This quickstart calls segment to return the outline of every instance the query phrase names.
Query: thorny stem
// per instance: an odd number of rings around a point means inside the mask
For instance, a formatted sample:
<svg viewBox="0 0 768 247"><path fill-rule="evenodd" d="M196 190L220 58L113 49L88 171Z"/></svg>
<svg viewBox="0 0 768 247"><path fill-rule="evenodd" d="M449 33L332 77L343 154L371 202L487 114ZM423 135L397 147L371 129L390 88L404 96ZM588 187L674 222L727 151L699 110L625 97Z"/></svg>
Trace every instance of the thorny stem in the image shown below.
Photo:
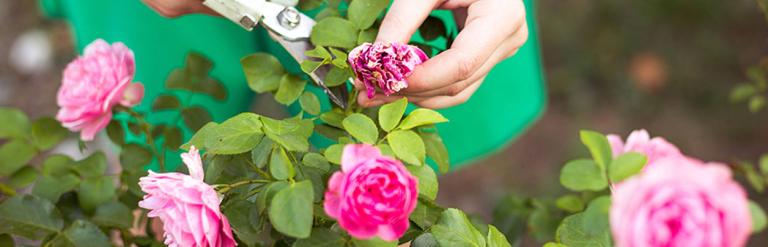
<svg viewBox="0 0 768 247"><path fill-rule="evenodd" d="M271 180L257 179L252 179L250 180L245 180L237 182L230 184L222 184L219 190L218 191L223 194L228 192L230 190L240 186L252 184L257 183L268 183L272 182Z"/></svg>

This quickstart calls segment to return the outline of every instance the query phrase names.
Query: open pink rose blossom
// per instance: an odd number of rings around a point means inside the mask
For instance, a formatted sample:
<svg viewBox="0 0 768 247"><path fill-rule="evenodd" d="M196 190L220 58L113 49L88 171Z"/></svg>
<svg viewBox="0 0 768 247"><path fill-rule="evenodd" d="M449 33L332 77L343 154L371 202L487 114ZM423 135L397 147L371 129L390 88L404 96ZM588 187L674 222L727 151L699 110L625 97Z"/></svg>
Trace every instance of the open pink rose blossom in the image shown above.
<svg viewBox="0 0 768 247"><path fill-rule="evenodd" d="M190 175L178 173L155 173L150 170L148 176L140 178L139 186L146 194L138 206L149 210L148 217L158 217L163 224L165 244L171 246L227 247L237 246L227 219L220 210L221 199L215 190L203 181L204 175L201 158L197 149L193 145L188 152L180 155L188 168Z"/></svg>
<svg viewBox="0 0 768 247"><path fill-rule="evenodd" d="M65 127L73 131L80 131L82 140L88 141L93 139L97 132L106 127L112 117L112 108L117 105L129 107L136 105L142 100L144 93L144 86L139 83L132 83L134 76L135 68L134 55L132 51L122 43L118 42L111 45L99 38L85 48L84 54L68 64L63 73L63 80L58 92L57 103L60 107L56 118Z"/></svg>
<svg viewBox="0 0 768 247"><path fill-rule="evenodd" d="M337 220L340 226L352 236L359 239L369 239L376 236L387 241L397 240L405 233L409 226L409 216L415 208L418 196L417 179L410 174L400 161L382 155L376 147L365 144L352 144L345 147L342 156L341 171L334 173L329 180L328 189L325 193L324 209L327 215Z"/></svg>
<svg viewBox="0 0 768 247"><path fill-rule="evenodd" d="M353 49L348 56L348 61L352 68L356 76L355 82L365 88L368 97L371 98L375 95L377 89L386 95L390 95L408 87L407 77L411 75L415 66L424 62L429 59L426 54L418 47L399 43L393 43L377 42L375 43L365 43Z"/></svg>
<svg viewBox="0 0 768 247"><path fill-rule="evenodd" d="M676 146L670 143L665 139L661 137L656 137L650 138L649 134L645 129L633 131L627 138L626 142L622 141L621 137L614 135L608 135L607 137L612 148L613 156L615 157L628 152L637 152L646 155L647 159L646 167L652 166L658 159L669 158L682 157L684 156Z"/></svg>
<svg viewBox="0 0 768 247"><path fill-rule="evenodd" d="M744 246L751 231L751 222L746 193L731 177L730 171L725 165L709 163L705 164L690 158L661 158L642 173L614 186L612 204L610 210L610 221L613 235L618 247L680 247L684 246L711 247L737 247Z"/></svg>

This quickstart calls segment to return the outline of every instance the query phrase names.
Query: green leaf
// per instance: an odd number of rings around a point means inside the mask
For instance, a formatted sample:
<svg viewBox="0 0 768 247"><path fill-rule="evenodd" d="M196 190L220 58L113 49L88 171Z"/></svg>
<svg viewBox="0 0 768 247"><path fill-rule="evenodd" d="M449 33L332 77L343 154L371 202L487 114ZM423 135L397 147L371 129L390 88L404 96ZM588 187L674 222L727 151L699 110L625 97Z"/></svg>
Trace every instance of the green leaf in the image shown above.
<svg viewBox="0 0 768 247"><path fill-rule="evenodd" d="M589 150L594 160L602 172L604 171L612 160L612 150L610 145L606 137L602 134L597 132L591 131L582 130L580 133L580 137L582 142Z"/></svg>
<svg viewBox="0 0 768 247"><path fill-rule="evenodd" d="M442 20L436 17L430 16L421 24L419 28L419 32L422 38L426 41L431 41L436 39L439 37L443 37L447 36L447 30Z"/></svg>
<svg viewBox="0 0 768 247"><path fill-rule="evenodd" d="M269 170L271 175L276 179L280 180L284 180L295 177L295 169L291 161L283 148L279 147L277 148L273 148L271 153L270 158Z"/></svg>
<svg viewBox="0 0 768 247"><path fill-rule="evenodd" d="M387 140L390 146L397 157L407 163L417 165L421 165L424 163L425 155L425 146L420 136L411 130L399 130L390 133L387 137Z"/></svg>
<svg viewBox="0 0 768 247"><path fill-rule="evenodd" d="M99 151L92 154L88 157L82 160L75 162L74 169L81 176L85 178L95 178L102 177L106 171L107 167L107 159L104 153Z"/></svg>
<svg viewBox="0 0 768 247"><path fill-rule="evenodd" d="M303 92L306 85L306 81L296 76L292 75L286 75L281 78L280 85L275 95L275 100L281 104L288 105L296 101Z"/></svg>
<svg viewBox="0 0 768 247"><path fill-rule="evenodd" d="M429 109L424 108L420 108L413 111L402 121L398 127L400 129L408 130L418 126L429 125L439 123L447 122L448 120L436 111Z"/></svg>
<svg viewBox="0 0 768 247"><path fill-rule="evenodd" d="M317 23L312 30L310 39L313 44L317 46L325 46L345 48L353 48L356 44L358 34L358 30L355 24L345 19L338 17L327 17L317 22Z"/></svg>
<svg viewBox="0 0 768 247"><path fill-rule="evenodd" d="M268 164L268 160L273 149L274 143L268 138L263 138L261 142L251 151L251 160L254 165L259 169L264 168Z"/></svg>
<svg viewBox="0 0 768 247"><path fill-rule="evenodd" d="M213 133L207 137L206 144L207 152L213 154L236 154L249 151L258 145L264 134L262 130L262 123L259 115L246 112L235 116L227 120L215 127Z"/></svg>
<svg viewBox="0 0 768 247"><path fill-rule="evenodd" d="M335 144L330 146L324 151L324 155L329 162L336 164L340 164L341 162L341 158L344 146L343 144Z"/></svg>
<svg viewBox="0 0 768 247"><path fill-rule="evenodd" d="M583 215L584 214L580 213L566 217L558 228L557 231L556 237L559 242L569 247L608 247L612 246L611 235L609 231L603 231L598 234L589 234L585 228L584 230Z"/></svg>
<svg viewBox="0 0 768 247"><path fill-rule="evenodd" d="M300 103L302 109L306 112L313 115L318 115L320 112L320 103L318 98L314 93L307 91L303 93L299 99L299 103Z"/></svg>
<svg viewBox="0 0 768 247"><path fill-rule="evenodd" d="M305 55L309 57L316 58L318 58L324 60L328 59L328 60L332 59L332 56L330 52L325 48L321 46L318 46L314 48L315 49L305 51Z"/></svg>
<svg viewBox="0 0 768 247"><path fill-rule="evenodd" d="M439 245L437 241L432 234L428 233L423 233L411 242L411 247L439 247Z"/></svg>
<svg viewBox="0 0 768 247"><path fill-rule="evenodd" d="M13 139L0 146L0 176L9 176L23 167L37 154L37 150L31 145L25 141L20 139Z"/></svg>
<svg viewBox="0 0 768 247"><path fill-rule="evenodd" d="M366 240L362 240L353 238L351 242L352 242L352 246L359 247L397 247L398 245L397 241L385 241L381 239L377 238L374 238Z"/></svg>
<svg viewBox="0 0 768 247"><path fill-rule="evenodd" d="M40 176L33 187L32 194L48 200L53 203L57 202L62 194L66 192L70 191L74 189L78 186L80 182L80 178L75 175L70 173L71 174L66 174L55 176L46 175Z"/></svg>
<svg viewBox="0 0 768 247"><path fill-rule="evenodd" d="M123 170L132 171L141 170L145 166L149 164L152 160L152 154L150 150L146 148L136 144L129 144L124 146L120 153L120 157L119 158L121 166Z"/></svg>
<svg viewBox="0 0 768 247"><path fill-rule="evenodd" d="M92 219L94 223L100 226L105 227L111 227L116 228L127 229L131 227L133 223L133 215L129 207L119 202L114 201L102 205L97 208Z"/></svg>
<svg viewBox="0 0 768 247"><path fill-rule="evenodd" d="M0 118L3 122L0 126L0 138L25 138L28 134L30 122L27 116L21 111L17 109L6 107L0 107Z"/></svg>
<svg viewBox="0 0 768 247"><path fill-rule="evenodd" d="M340 235L340 234L327 228L313 228L311 231L311 235L307 238L302 239L298 239L291 247L341 247L345 246L345 241Z"/></svg>
<svg viewBox="0 0 768 247"><path fill-rule="evenodd" d="M600 191L608 186L607 179L604 174L594 161L585 159L569 161L562 169L560 173L560 183L567 188L574 191L585 191L589 190L596 191Z"/></svg>
<svg viewBox="0 0 768 247"><path fill-rule="evenodd" d="M587 234L598 235L602 232L610 232L609 223L609 211L611 203L611 199L610 196L602 196L592 200L586 209L583 213L582 219L583 227L586 231Z"/></svg>
<svg viewBox="0 0 768 247"><path fill-rule="evenodd" d="M755 202L750 200L749 203L749 207L752 225L752 234L756 234L764 230L768 224L768 220L766 214L759 204Z"/></svg>
<svg viewBox="0 0 768 247"><path fill-rule="evenodd" d="M298 8L305 11L310 10L316 9L322 5L324 1L322 0L300 0L298 4Z"/></svg>
<svg viewBox="0 0 768 247"><path fill-rule="evenodd" d="M418 179L418 189L419 195L423 196L430 200L435 200L437 196L438 192L438 184L437 177L435 173L430 166L407 166L406 168L410 171L412 175Z"/></svg>
<svg viewBox="0 0 768 247"><path fill-rule="evenodd" d="M0 204L0 232L12 234L35 240L41 239L53 233L57 232L63 228L64 222L61 215L52 203L43 199L30 195L21 195L8 198Z"/></svg>
<svg viewBox="0 0 768 247"><path fill-rule="evenodd" d="M377 142L378 138L378 130L374 122L370 118L365 115L359 113L355 113L346 117L342 122L344 129L355 138L360 141L364 143L373 144Z"/></svg>
<svg viewBox="0 0 768 247"><path fill-rule="evenodd" d="M212 69L213 63L201 54L191 52L187 55L185 67L173 70L166 81L166 87L170 89L175 89L184 90L192 92L206 94L218 100L222 100L226 99L227 94L226 90L221 82L208 76L209 73Z"/></svg>
<svg viewBox="0 0 768 247"><path fill-rule="evenodd" d="M324 156L317 153L308 153L303 156L302 160L302 164L306 166L316 168L324 172L328 172L330 168L330 165Z"/></svg>
<svg viewBox="0 0 768 247"><path fill-rule="evenodd" d="M488 235L487 235L486 239L487 247L511 247L511 245L505 236L495 227L491 225L489 225Z"/></svg>
<svg viewBox="0 0 768 247"><path fill-rule="evenodd" d="M8 179L7 184L13 188L17 188L15 189L26 187L31 184L36 180L38 175L38 171L34 167L30 166L26 166L13 174Z"/></svg>
<svg viewBox="0 0 768 247"><path fill-rule="evenodd" d="M111 120L106 129L107 134L111 141L115 144L119 146L125 145L125 131L122 126L120 122L116 120Z"/></svg>
<svg viewBox="0 0 768 247"><path fill-rule="evenodd" d="M340 68L333 66L329 71L325 78L325 82L328 87L332 87L342 85L350 79L354 75L350 68Z"/></svg>
<svg viewBox="0 0 768 247"><path fill-rule="evenodd" d="M313 218L313 211L312 206L313 190L311 181L305 180L290 185L277 193L271 201L269 209L269 218L275 230L288 236L299 238L306 238L310 236Z"/></svg>
<svg viewBox="0 0 768 247"><path fill-rule="evenodd" d="M262 121L267 137L277 143L284 147L289 151L299 151L304 152L308 150L309 146L308 138L310 137L314 128L312 120L308 119L300 119L294 118L282 120L277 120L265 117L262 117Z"/></svg>
<svg viewBox="0 0 768 247"><path fill-rule="evenodd" d="M107 236L95 225L87 221L81 220L76 220L73 224L68 227L65 231L60 233L50 242L51 246L72 247L97 247L110 246L111 244Z"/></svg>
<svg viewBox="0 0 768 247"><path fill-rule="evenodd" d="M450 169L450 160L448 151L441 137L435 127L434 131L423 128L420 128L418 131L419 136L421 137L425 145L426 155L432 159L437 165L439 172L443 174L447 173Z"/></svg>
<svg viewBox="0 0 768 247"><path fill-rule="evenodd" d="M390 2L389 0L355 0L350 3L348 11L348 17L351 22L354 23L357 29L364 30L372 26L373 24L385 9L386 9Z"/></svg>
<svg viewBox="0 0 768 247"><path fill-rule="evenodd" d="M437 206L430 202L421 199L417 201L417 205L412 213L409 218L412 222L422 229L426 230L434 224L436 223L444 209Z"/></svg>
<svg viewBox="0 0 768 247"><path fill-rule="evenodd" d="M42 169L42 174L52 176L59 176L67 174L70 174L75 171L73 166L75 162L71 158L65 155L59 154L54 154L47 157L47 159L43 162Z"/></svg>
<svg viewBox="0 0 768 247"><path fill-rule="evenodd" d="M230 222L232 230L239 240L243 241L248 246L260 246L260 240L261 226L260 222L262 219L256 206L251 202L247 200L232 200L222 208L222 211Z"/></svg>
<svg viewBox="0 0 768 247"><path fill-rule="evenodd" d="M181 112L185 125L193 132L199 130L208 123L212 121L212 117L208 111L204 108L200 106L193 106L184 108Z"/></svg>
<svg viewBox="0 0 768 247"><path fill-rule="evenodd" d="M349 66L347 62L348 57L347 53L334 48L330 48L330 50L334 58L332 60L332 64L337 67L340 68L348 68Z"/></svg>
<svg viewBox="0 0 768 247"><path fill-rule="evenodd" d="M730 94L730 100L733 102L739 102L744 101L750 98L756 94L756 91L753 85L745 83L743 83L733 88Z"/></svg>
<svg viewBox="0 0 768 247"><path fill-rule="evenodd" d="M556 200L556 206L561 209L562 209L570 213L574 213L582 211L584 208L584 201L579 196L575 195L566 195L561 197Z"/></svg>
<svg viewBox="0 0 768 247"><path fill-rule="evenodd" d="M160 95L156 97L152 105L152 110L154 111L171 110L179 108L181 104L178 98L174 95L168 94L164 94L166 95Z"/></svg>
<svg viewBox="0 0 768 247"><path fill-rule="evenodd" d="M324 122L332 126L339 128L343 128L342 122L346 117L347 116L342 113L335 111L327 111L329 112L325 112L320 115L320 119Z"/></svg>
<svg viewBox="0 0 768 247"><path fill-rule="evenodd" d="M634 152L629 152L619 156L610 163L609 172L609 177L612 183L617 183L627 178L640 172L646 164L647 160L646 156L640 153Z"/></svg>
<svg viewBox="0 0 768 247"><path fill-rule="evenodd" d="M379 114L378 118L379 124L384 131L389 132L397 126L405 112L408 102L407 98L400 98L402 99L383 105L379 110Z"/></svg>
<svg viewBox="0 0 768 247"><path fill-rule="evenodd" d="M80 206L87 211L93 211L99 206L111 200L115 197L115 186L111 178L112 177L101 177L97 178L90 178L84 180L80 183L78 197Z"/></svg>
<svg viewBox="0 0 768 247"><path fill-rule="evenodd" d="M391 147L387 144L379 144L375 146L381 151L382 155L388 156L392 158L396 158L396 156L394 153L394 152Z"/></svg>
<svg viewBox="0 0 768 247"><path fill-rule="evenodd" d="M747 162L742 162L737 164L735 168L741 171L746 178L747 182L758 192L762 192L765 188L765 179L762 175L757 172L751 163Z"/></svg>
<svg viewBox="0 0 768 247"><path fill-rule="evenodd" d="M749 106L750 112L755 113L761 110L765 105L766 101L764 97L762 96L753 96L750 100L749 102Z"/></svg>
<svg viewBox="0 0 768 247"><path fill-rule="evenodd" d="M528 201L532 208L528 216L527 227L534 238L540 242L551 240L555 233L559 224L562 219L561 216L555 215L558 213L551 207L550 203L534 198Z"/></svg>
<svg viewBox="0 0 768 247"><path fill-rule="evenodd" d="M481 247L486 246L485 237L472 224L464 213L457 209L449 208L442 212L441 216L437 224L433 225L431 229L431 233L435 238L441 247L472 247L470 246Z"/></svg>
<svg viewBox="0 0 768 247"><path fill-rule="evenodd" d="M164 129L164 141L163 146L167 149L171 151L175 151L179 149L179 148L182 144L182 140L183 136L181 129L177 127L173 126L168 126L168 127Z"/></svg>
<svg viewBox="0 0 768 247"><path fill-rule="evenodd" d="M568 246L558 243L550 242L543 244L543 247L566 247Z"/></svg>
<svg viewBox="0 0 768 247"><path fill-rule="evenodd" d="M362 30L358 33L357 42L358 45L365 43L373 43L378 33L378 28L373 27L375 28L371 28L364 30Z"/></svg>
<svg viewBox="0 0 768 247"><path fill-rule="evenodd" d="M278 89L282 76L286 73L285 70L277 58L267 53L256 53L251 55L244 57L240 61L244 71L246 79L250 88L254 91L258 93L272 92Z"/></svg>
<svg viewBox="0 0 768 247"><path fill-rule="evenodd" d="M200 149L207 149L205 145L206 145L206 141L210 135L214 134L215 130L218 125L218 123L213 122L209 122L202 127L191 137L189 141L181 146L181 149L185 150L189 150L190 146L194 146Z"/></svg>
<svg viewBox="0 0 768 247"><path fill-rule="evenodd" d="M325 60L323 61L304 60L300 63L300 67L303 72L309 74L313 73L321 66L325 64Z"/></svg>
<svg viewBox="0 0 768 247"><path fill-rule="evenodd" d="M265 185L265 188L257 195L256 202L256 207L260 213L267 209L267 205L269 205L276 194L281 191L290 185L287 181L276 181Z"/></svg>
<svg viewBox="0 0 768 247"><path fill-rule="evenodd" d="M32 123L32 138L33 142L38 149L43 150L47 150L54 147L62 141L67 137L69 133L59 122L52 118L40 118Z"/></svg>

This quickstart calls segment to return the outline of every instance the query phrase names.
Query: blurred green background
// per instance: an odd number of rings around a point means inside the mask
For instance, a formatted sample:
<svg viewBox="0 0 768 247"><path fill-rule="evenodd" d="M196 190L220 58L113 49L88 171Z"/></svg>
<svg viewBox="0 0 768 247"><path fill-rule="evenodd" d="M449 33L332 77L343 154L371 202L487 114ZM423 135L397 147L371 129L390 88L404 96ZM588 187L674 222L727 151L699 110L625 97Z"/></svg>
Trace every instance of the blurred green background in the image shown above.
<svg viewBox="0 0 768 247"><path fill-rule="evenodd" d="M589 155L578 141L578 129L589 129L626 136L632 129L645 128L655 136L664 136L689 155L707 160L735 163L741 160L753 161L768 150L768 111L750 113L746 103L732 103L728 95L737 84L750 80L745 71L768 55L768 23L755 0L623 0L564 1L556 0L538 0L538 11L542 50L549 90L549 103L545 114L528 132L502 151L478 163L442 177L439 200L446 206L459 207L489 221L497 202L509 194L541 197L553 199L564 193L558 182L558 171L566 160ZM35 1L10 0L0 2L0 48L0 105L19 107L33 118L56 114L55 96L63 66L75 56L68 28L64 23L42 19ZM253 103L259 111L275 111L279 108L268 101ZM768 235L750 240L750 246L768 246ZM766 205L765 195L751 191L753 198ZM533 238L522 240L522 246L539 246Z"/></svg>

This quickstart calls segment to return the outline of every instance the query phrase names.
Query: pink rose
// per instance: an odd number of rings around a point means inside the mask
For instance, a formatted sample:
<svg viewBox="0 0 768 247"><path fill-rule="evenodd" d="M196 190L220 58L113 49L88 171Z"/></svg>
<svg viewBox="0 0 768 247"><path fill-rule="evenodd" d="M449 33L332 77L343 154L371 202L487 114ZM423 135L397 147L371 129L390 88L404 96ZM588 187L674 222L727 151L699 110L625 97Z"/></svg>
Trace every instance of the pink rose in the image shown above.
<svg viewBox="0 0 768 247"><path fill-rule="evenodd" d="M348 61L356 75L356 83L364 85L368 97L372 99L378 87L385 95L390 95L408 87L407 77L411 75L415 66L424 62L429 59L426 54L417 47L399 43L388 43L378 42L373 44L369 43L365 43L353 49L348 56Z"/></svg>
<svg viewBox="0 0 768 247"><path fill-rule="evenodd" d="M328 189L325 193L324 209L327 215L338 220L340 226L352 236L359 239L369 239L375 236L388 241L396 240L404 234L409 226L409 216L415 208L418 196L417 179L410 174L400 161L382 155L377 148L366 144L350 144L345 147L342 157L342 170L333 174L329 181Z"/></svg>
<svg viewBox="0 0 768 247"><path fill-rule="evenodd" d="M618 247L665 247L688 246L715 247L733 247L744 246L751 231L751 222L746 193L731 177L730 171L725 165L711 163L707 164L684 158L666 158L657 160L655 165L649 167L641 174L628 179L614 187L610 216L611 228Z"/></svg>
<svg viewBox="0 0 768 247"><path fill-rule="evenodd" d="M228 220L220 211L220 205L221 199L215 190L209 185L203 182L204 173L202 167L202 162L198 151L193 145L188 152L180 155L189 170L190 175L178 173L155 173L150 170L148 176L140 178L139 186L146 194L138 206L150 210L147 217L159 217L163 224L165 243L170 246L192 246L223 247L236 245Z"/></svg>
<svg viewBox="0 0 768 247"><path fill-rule="evenodd" d="M58 92L57 103L60 107L56 117L64 126L72 131L81 131L81 139L87 141L92 140L97 132L106 127L112 117L112 108L117 104L129 107L138 104L143 97L144 91L143 85L139 83L131 83L134 77L135 66L133 52L122 43L118 42L110 46L106 41L99 39L86 46L83 56L78 57L67 66L63 73L63 80Z"/></svg>
<svg viewBox="0 0 768 247"><path fill-rule="evenodd" d="M636 152L641 153L647 156L647 163L646 167L653 165L658 160L665 158L683 157L684 156L677 147L663 138L659 137L650 138L649 134L646 130L642 129L633 131L628 137L625 144L618 135L609 135L607 136L613 152L614 157L615 157L628 152Z"/></svg>

